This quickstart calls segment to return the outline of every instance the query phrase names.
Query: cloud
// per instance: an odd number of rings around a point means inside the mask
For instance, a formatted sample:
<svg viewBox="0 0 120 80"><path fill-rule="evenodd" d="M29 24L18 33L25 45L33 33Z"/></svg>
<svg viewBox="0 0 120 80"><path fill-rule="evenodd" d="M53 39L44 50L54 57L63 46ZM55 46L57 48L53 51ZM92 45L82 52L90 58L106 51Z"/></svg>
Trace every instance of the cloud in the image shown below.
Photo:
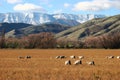
<svg viewBox="0 0 120 80"><path fill-rule="evenodd" d="M8 3L13 4L22 2L22 0L6 0L7 2Z"/></svg>
<svg viewBox="0 0 120 80"><path fill-rule="evenodd" d="M24 3L26 4L19 4L14 7L14 10L17 11L26 11L39 12L45 12L47 11L40 6L34 4L28 3Z"/></svg>
<svg viewBox="0 0 120 80"><path fill-rule="evenodd" d="M64 3L64 7L67 8L71 5L68 3Z"/></svg>
<svg viewBox="0 0 120 80"><path fill-rule="evenodd" d="M115 0L111 3L112 7L118 8L116 9L120 9L120 0Z"/></svg>
<svg viewBox="0 0 120 80"><path fill-rule="evenodd" d="M109 0L101 0L103 1L99 0L92 0L94 1L89 1L79 2L76 4L74 6L73 10L78 11L97 11L106 10L112 8L117 8L118 9L119 8L120 10L120 4L119 6L120 0L113 0L115 1Z"/></svg>

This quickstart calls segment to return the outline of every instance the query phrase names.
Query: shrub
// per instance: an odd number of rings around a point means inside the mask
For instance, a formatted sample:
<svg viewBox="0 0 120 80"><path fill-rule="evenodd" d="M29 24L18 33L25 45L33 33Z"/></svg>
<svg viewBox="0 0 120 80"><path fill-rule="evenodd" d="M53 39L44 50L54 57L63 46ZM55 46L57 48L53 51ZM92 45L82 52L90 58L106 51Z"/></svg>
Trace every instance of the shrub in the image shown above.
<svg viewBox="0 0 120 80"><path fill-rule="evenodd" d="M3 29L0 34L0 48L5 48L5 30Z"/></svg>
<svg viewBox="0 0 120 80"><path fill-rule="evenodd" d="M48 32L43 32L39 34L32 34L27 37L29 47L28 45L28 48L54 48L56 44L56 41L53 34Z"/></svg>
<svg viewBox="0 0 120 80"><path fill-rule="evenodd" d="M110 35L106 35L99 37L100 43L103 48L108 49L106 48L115 49L120 48L120 34L118 33L117 33Z"/></svg>
<svg viewBox="0 0 120 80"><path fill-rule="evenodd" d="M6 44L5 42L6 48L22 48L20 39L14 38L9 38L7 39L6 40Z"/></svg>

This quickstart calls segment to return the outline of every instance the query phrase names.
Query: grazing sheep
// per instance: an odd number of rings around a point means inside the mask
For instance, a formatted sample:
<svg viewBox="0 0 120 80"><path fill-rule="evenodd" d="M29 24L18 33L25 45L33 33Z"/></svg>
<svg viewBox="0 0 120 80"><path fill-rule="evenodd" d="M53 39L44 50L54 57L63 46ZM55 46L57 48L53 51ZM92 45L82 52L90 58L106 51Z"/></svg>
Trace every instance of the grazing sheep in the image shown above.
<svg viewBox="0 0 120 80"><path fill-rule="evenodd" d="M66 60L68 61L65 61L65 65L71 65L71 61L70 60Z"/></svg>
<svg viewBox="0 0 120 80"><path fill-rule="evenodd" d="M58 59L62 59L67 57L65 56L57 56L54 58Z"/></svg>
<svg viewBox="0 0 120 80"><path fill-rule="evenodd" d="M17 57L20 59L24 59L24 57L22 56Z"/></svg>
<svg viewBox="0 0 120 80"><path fill-rule="evenodd" d="M120 56L117 56L117 59L120 59Z"/></svg>
<svg viewBox="0 0 120 80"><path fill-rule="evenodd" d="M74 65L82 64L82 61L80 60L76 60L74 63Z"/></svg>
<svg viewBox="0 0 120 80"><path fill-rule="evenodd" d="M107 59L113 59L115 57L113 56L107 56Z"/></svg>
<svg viewBox="0 0 120 80"><path fill-rule="evenodd" d="M59 56L54 57L57 59L61 57Z"/></svg>
<svg viewBox="0 0 120 80"><path fill-rule="evenodd" d="M30 59L32 57L30 56L26 56L27 59Z"/></svg>
<svg viewBox="0 0 120 80"><path fill-rule="evenodd" d="M95 62L93 61L91 61L86 63L89 65L95 65Z"/></svg>
<svg viewBox="0 0 120 80"><path fill-rule="evenodd" d="M75 59L75 56L73 55L69 57L72 59Z"/></svg>
<svg viewBox="0 0 120 80"><path fill-rule="evenodd" d="M79 59L83 59L85 57L83 56L78 56Z"/></svg>
<svg viewBox="0 0 120 80"><path fill-rule="evenodd" d="M62 59L67 57L66 56L61 56L58 58Z"/></svg>

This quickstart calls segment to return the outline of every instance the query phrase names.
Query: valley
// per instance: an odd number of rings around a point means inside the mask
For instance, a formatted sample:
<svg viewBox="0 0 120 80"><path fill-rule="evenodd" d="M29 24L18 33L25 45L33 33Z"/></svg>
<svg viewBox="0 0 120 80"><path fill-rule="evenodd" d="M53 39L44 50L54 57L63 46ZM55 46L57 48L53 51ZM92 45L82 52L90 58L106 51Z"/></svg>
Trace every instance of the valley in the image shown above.
<svg viewBox="0 0 120 80"><path fill-rule="evenodd" d="M1 0L0 3L0 80L120 80L120 22L120 0Z"/></svg>

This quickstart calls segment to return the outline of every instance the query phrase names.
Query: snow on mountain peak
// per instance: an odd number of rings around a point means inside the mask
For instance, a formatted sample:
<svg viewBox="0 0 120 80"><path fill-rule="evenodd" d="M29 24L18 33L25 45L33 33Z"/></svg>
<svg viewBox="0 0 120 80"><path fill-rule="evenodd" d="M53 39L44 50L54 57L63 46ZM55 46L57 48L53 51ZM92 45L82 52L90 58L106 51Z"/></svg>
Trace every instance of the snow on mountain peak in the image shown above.
<svg viewBox="0 0 120 80"><path fill-rule="evenodd" d="M92 15L94 14L81 15L67 14L63 13L57 14L49 14L43 13L29 12L28 13L26 12L22 13L0 13L0 23L6 22L11 23L25 23L37 25L38 24L46 23L50 22L54 22L59 19L69 20L73 20L77 22L82 23L91 19L96 18L103 18L107 16L103 15Z"/></svg>

